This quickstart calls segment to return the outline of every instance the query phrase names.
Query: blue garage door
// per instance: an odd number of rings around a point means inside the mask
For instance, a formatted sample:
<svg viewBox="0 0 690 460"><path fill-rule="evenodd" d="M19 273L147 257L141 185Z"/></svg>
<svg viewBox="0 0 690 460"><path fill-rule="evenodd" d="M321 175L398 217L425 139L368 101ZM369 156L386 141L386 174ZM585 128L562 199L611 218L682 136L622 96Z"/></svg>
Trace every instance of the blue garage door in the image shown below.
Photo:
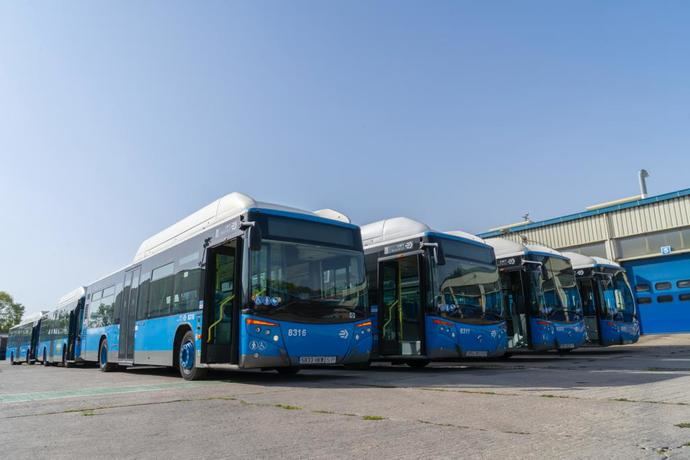
<svg viewBox="0 0 690 460"><path fill-rule="evenodd" d="M663 256L645 260L627 262L623 264L627 271L637 299L641 318L642 332L646 334L655 333L690 332L690 254Z"/></svg>

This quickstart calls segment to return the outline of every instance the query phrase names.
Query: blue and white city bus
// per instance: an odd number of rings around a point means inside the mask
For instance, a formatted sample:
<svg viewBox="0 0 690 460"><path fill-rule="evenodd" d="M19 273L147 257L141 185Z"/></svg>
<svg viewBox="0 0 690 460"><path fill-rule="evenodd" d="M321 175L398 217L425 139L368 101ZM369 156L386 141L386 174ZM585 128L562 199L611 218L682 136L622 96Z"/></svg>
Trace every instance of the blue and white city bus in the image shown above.
<svg viewBox="0 0 690 460"><path fill-rule="evenodd" d="M413 367L423 367L433 360L449 360L467 357L487 357L503 355L506 351L507 339L499 279L493 250L478 237L462 232L443 233L434 231L425 224L402 216L372 223L361 227L369 284L369 295L372 305L372 318L375 328L373 359L407 364Z"/></svg>
<svg viewBox="0 0 690 460"><path fill-rule="evenodd" d="M501 277L501 283L506 304L506 315L510 350L528 349L569 351L584 344L586 336L582 305L572 266L569 259L559 252L544 246L533 244L523 244L500 238L485 240L494 248Z"/></svg>
<svg viewBox="0 0 690 460"><path fill-rule="evenodd" d="M156 365L177 367L185 379L200 379L209 367L275 369L282 373L293 373L303 366L331 364L355 364L369 361L372 339L360 229L341 214L331 210L312 212L260 202L240 193L230 193L143 242L132 264L86 287L84 328L81 345L81 359L97 362L104 372L118 365Z"/></svg>
<svg viewBox="0 0 690 460"><path fill-rule="evenodd" d="M61 364L65 366L69 363L74 362L79 355L80 337L80 332L83 322L83 315L85 296L85 287L79 287L59 299L56 309L45 314L42 320L36 352L36 359L41 361L44 365L55 364Z"/></svg>
<svg viewBox="0 0 690 460"><path fill-rule="evenodd" d="M6 358L12 365L21 363L34 364L36 357L36 350L41 327L42 315L38 314L26 319L19 324L9 329L8 342L6 350Z"/></svg>
<svg viewBox="0 0 690 460"><path fill-rule="evenodd" d="M582 299L588 342L604 346L619 344L628 344L638 342L640 334L640 327L634 297L623 267L611 260L569 252L563 254L571 259Z"/></svg>

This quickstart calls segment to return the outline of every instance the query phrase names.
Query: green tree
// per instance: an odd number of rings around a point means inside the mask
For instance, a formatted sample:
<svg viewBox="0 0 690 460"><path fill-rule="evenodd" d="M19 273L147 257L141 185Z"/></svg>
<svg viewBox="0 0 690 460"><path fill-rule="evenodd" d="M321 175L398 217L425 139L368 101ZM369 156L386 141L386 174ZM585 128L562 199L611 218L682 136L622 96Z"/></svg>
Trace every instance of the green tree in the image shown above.
<svg viewBox="0 0 690 460"><path fill-rule="evenodd" d="M0 333L7 332L12 327L19 324L24 313L25 307L19 303L15 303L13 297L8 293L4 291L0 291Z"/></svg>

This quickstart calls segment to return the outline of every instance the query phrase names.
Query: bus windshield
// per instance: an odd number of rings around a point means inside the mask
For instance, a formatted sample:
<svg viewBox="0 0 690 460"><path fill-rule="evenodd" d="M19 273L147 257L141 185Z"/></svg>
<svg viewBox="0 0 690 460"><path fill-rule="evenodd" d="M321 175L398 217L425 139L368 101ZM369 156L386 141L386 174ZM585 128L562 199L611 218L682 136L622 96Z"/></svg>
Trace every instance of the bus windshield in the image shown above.
<svg viewBox="0 0 690 460"><path fill-rule="evenodd" d="M616 273L613 277L613 283L615 288L616 310L615 319L627 322L632 322L636 314L635 308L635 304L631 288L623 271Z"/></svg>
<svg viewBox="0 0 690 460"><path fill-rule="evenodd" d="M436 309L443 316L469 322L499 321L503 320L503 302L498 270L493 260L493 256L490 249L455 241L442 241L445 258L445 265L437 265L437 273L435 287L437 303ZM463 252L467 253L471 258L459 257ZM486 255L477 252L486 251Z"/></svg>
<svg viewBox="0 0 690 460"><path fill-rule="evenodd" d="M575 275L571 265L568 261L558 258L547 257L542 264L542 275L543 279L542 288L545 305L544 309L549 319L556 321L577 321L581 320L583 316L582 305L577 286Z"/></svg>
<svg viewBox="0 0 690 460"><path fill-rule="evenodd" d="M363 253L359 251L309 244L285 241L277 241L264 239L260 250L250 252L250 313L266 316L279 320L306 322L341 322L358 320L367 317L367 295Z"/></svg>

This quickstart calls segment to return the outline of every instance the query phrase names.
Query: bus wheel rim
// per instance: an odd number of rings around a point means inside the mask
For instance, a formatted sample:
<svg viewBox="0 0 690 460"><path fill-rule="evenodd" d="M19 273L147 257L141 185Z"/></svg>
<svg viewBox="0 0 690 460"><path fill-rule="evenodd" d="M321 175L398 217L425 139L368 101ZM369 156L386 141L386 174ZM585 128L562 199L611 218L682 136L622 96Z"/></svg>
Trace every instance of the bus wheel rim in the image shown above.
<svg viewBox="0 0 690 460"><path fill-rule="evenodd" d="M181 346L180 357L180 365L182 369L186 371L190 371L194 366L194 345L191 341L187 341Z"/></svg>
<svg viewBox="0 0 690 460"><path fill-rule="evenodd" d="M105 365L107 362L107 349L106 347L102 347L101 349L100 360L101 365Z"/></svg>

